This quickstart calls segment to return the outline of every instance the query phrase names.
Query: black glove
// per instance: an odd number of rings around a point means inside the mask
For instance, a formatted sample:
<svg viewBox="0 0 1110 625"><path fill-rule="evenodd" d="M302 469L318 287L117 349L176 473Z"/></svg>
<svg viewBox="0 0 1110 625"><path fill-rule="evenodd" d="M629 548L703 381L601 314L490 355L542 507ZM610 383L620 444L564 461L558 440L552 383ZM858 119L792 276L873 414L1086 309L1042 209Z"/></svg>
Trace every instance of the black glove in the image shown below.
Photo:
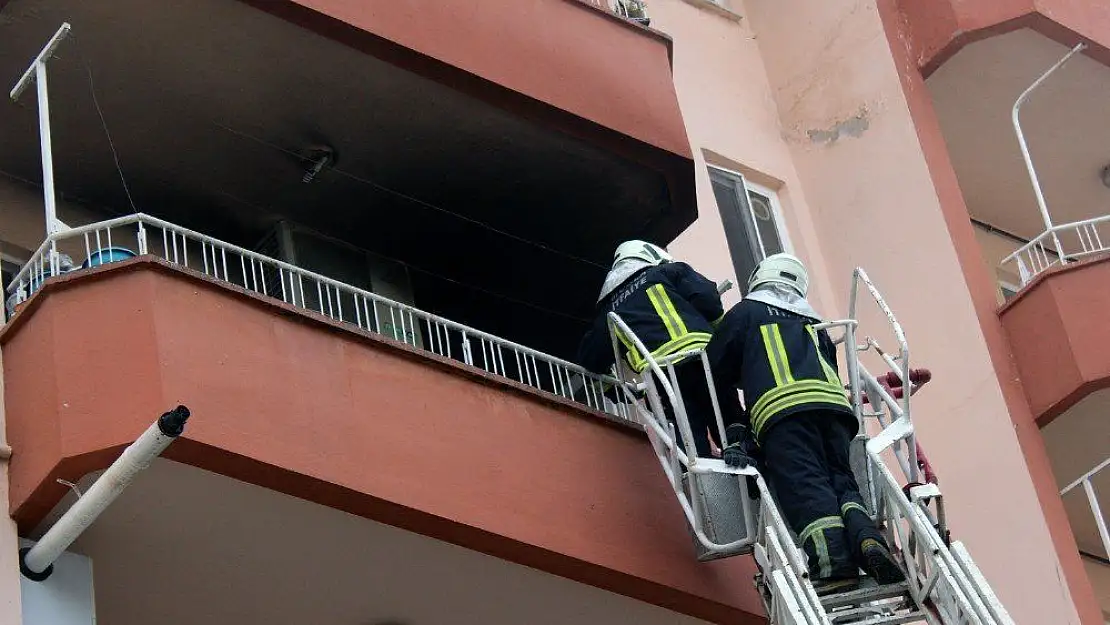
<svg viewBox="0 0 1110 625"><path fill-rule="evenodd" d="M753 464L752 459L740 448L741 444L734 444L726 447L723 451L722 456L724 461L728 466L743 469Z"/></svg>
<svg viewBox="0 0 1110 625"><path fill-rule="evenodd" d="M726 437L728 444L722 452L722 457L725 463L730 467L745 468L755 463L748 451L748 444L747 429L744 425L738 424L732 424L726 430Z"/></svg>

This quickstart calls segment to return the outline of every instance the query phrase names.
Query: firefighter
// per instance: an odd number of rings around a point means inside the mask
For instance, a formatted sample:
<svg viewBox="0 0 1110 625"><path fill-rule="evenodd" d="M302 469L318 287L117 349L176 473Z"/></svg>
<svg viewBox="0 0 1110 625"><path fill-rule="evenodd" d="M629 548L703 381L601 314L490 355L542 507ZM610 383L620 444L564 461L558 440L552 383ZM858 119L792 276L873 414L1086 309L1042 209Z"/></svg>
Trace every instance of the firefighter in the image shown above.
<svg viewBox="0 0 1110 625"><path fill-rule="evenodd" d="M751 462L747 451L753 438L761 453L760 466L788 523L798 536L807 555L813 583L830 590L856 584L860 568L882 585L905 580L885 541L865 510L849 461L849 446L859 427L839 377L835 347L826 331L813 328L821 319L807 301L808 275L804 265L794 256L780 253L768 257L758 264L749 278L749 294L723 317L706 349L717 387L742 389L747 411L745 421L731 425L726 432L728 443L722 457L730 466L745 466Z"/></svg>
<svg viewBox="0 0 1110 625"><path fill-rule="evenodd" d="M631 240L618 245L611 268L604 282L597 301L595 320L581 342L578 353L578 364L591 371L606 374L615 363L608 326L608 313L615 311L643 343L653 357L660 358L680 352L704 347L709 343L715 322L720 320L724 311L716 285L685 263L677 262L661 247L639 240ZM688 357L675 365L675 372L699 457L711 456L710 438L721 448L704 369L699 358ZM738 419L741 407L735 390L718 396L723 419L727 424ZM627 337L618 335L628 365L637 373L643 372L648 366ZM664 400L669 417L673 418L673 408Z"/></svg>

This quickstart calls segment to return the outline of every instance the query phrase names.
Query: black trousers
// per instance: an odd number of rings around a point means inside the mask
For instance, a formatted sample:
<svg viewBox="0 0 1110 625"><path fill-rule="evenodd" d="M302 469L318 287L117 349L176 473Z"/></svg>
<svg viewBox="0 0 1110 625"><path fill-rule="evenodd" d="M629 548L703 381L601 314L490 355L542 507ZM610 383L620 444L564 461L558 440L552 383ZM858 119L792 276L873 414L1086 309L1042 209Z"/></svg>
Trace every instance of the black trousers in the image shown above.
<svg viewBox="0 0 1110 625"><path fill-rule="evenodd" d="M705 373L700 357L693 357L674 366L676 377L693 435L698 457L711 457L710 439L721 449L723 446L719 436ZM739 420L742 414L742 408L735 388L727 386L723 388L717 388L717 397L725 428ZM665 394L660 391L662 403L668 420L675 421L674 410ZM680 447L685 451L685 447L676 423L676 433Z"/></svg>
<svg viewBox="0 0 1110 625"><path fill-rule="evenodd" d="M856 577L863 563L860 545L867 539L874 539L885 546L885 540L867 514L849 460L849 445L856 429L848 416L822 411L794 413L784 417L767 431L761 445L764 457L763 474L768 481L786 521L798 535L808 559L811 574L815 579Z"/></svg>

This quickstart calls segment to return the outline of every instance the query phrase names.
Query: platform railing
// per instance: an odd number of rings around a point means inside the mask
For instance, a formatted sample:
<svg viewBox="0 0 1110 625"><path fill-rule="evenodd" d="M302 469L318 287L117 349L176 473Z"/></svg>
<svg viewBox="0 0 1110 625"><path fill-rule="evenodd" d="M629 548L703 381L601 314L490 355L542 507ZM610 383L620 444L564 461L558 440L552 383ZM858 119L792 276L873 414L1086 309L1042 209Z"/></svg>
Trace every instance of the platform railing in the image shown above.
<svg viewBox="0 0 1110 625"><path fill-rule="evenodd" d="M142 213L63 230L48 237L9 284L9 315L52 277L145 254L305 311L404 343L414 348L465 363L486 372L564 398L624 421L636 421L626 404L611 402L604 394L618 380L587 371L576 364L296 266ZM80 265L70 259L84 259Z"/></svg>

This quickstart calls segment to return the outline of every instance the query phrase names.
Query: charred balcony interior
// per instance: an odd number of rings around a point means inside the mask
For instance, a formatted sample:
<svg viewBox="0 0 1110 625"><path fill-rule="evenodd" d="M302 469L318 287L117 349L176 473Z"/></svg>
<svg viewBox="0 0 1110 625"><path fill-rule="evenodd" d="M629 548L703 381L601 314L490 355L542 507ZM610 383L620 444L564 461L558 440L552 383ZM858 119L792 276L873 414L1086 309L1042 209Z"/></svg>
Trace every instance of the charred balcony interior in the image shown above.
<svg viewBox="0 0 1110 625"><path fill-rule="evenodd" d="M102 219L143 212L561 357L573 357L616 243L635 236L666 244L695 219L692 163L676 154L661 155L636 140L404 49L376 56L236 0L130 0L102 2L15 0L0 4L0 77L12 85L60 24L70 22L73 32L48 66L55 178L60 205L78 205ZM0 173L17 184L39 187L42 180L34 87L15 102L0 103Z"/></svg>

